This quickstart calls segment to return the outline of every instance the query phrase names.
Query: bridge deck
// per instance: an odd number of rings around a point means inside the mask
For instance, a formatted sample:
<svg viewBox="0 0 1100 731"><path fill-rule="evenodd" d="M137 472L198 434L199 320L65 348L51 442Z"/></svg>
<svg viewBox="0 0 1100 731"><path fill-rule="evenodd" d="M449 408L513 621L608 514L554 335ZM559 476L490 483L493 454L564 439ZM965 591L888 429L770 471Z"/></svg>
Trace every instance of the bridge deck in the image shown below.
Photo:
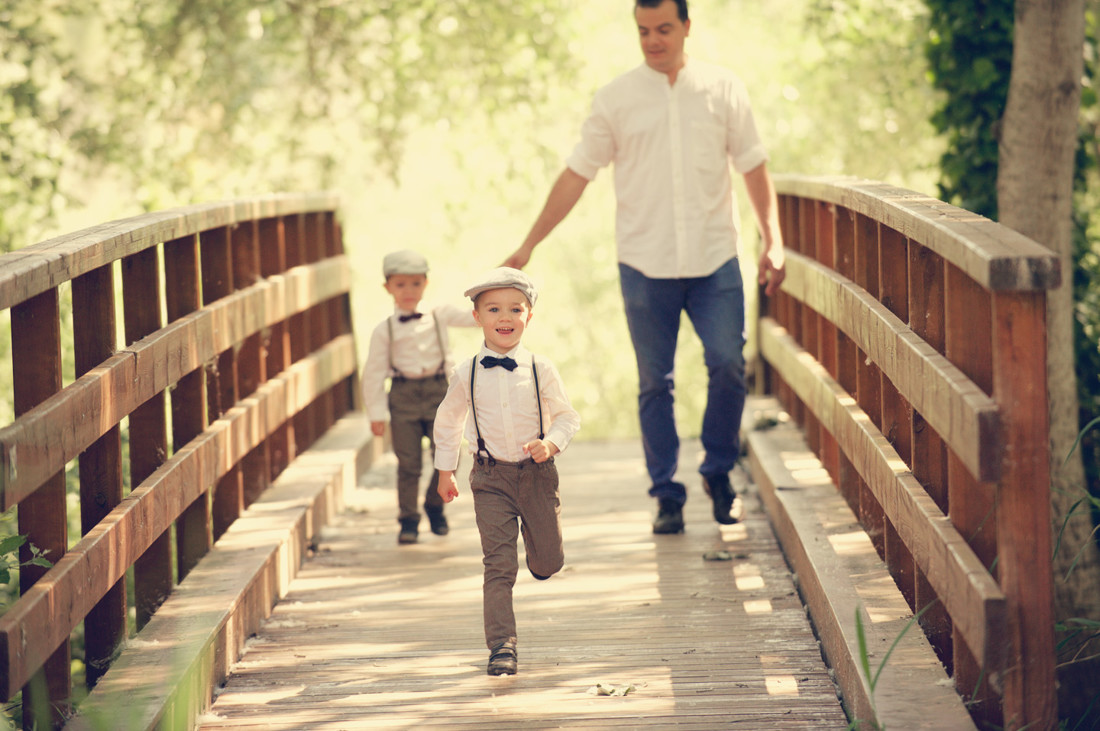
<svg viewBox="0 0 1100 731"><path fill-rule="evenodd" d="M687 532L679 536L651 535L652 501L645 496L639 444L577 443L559 458L566 548L566 569L545 583L521 572L515 591L521 669L516 677L487 677L481 618L480 551L468 488L448 509L452 533L440 539L424 530L417 546L397 547L392 465L385 463L367 476L348 509L323 535L319 546L232 672L201 729L405 729L426 726L479 729L588 728L723 728L844 729L848 724L773 532L750 487L742 524L718 527L692 467L699 445L686 443L680 476L688 485ZM594 694L596 685L632 689L625 697ZM707 560L706 553L726 550L730 560Z"/></svg>

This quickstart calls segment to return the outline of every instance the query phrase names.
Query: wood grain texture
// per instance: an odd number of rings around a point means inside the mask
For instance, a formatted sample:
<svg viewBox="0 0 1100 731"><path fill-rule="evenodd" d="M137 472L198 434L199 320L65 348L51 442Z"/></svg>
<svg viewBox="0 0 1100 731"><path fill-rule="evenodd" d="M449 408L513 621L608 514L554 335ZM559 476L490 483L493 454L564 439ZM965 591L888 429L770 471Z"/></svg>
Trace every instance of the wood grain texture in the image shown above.
<svg viewBox="0 0 1100 731"><path fill-rule="evenodd" d="M487 677L481 610L481 551L467 486L447 511L453 529L447 537L432 536L424 526L418 545L398 547L392 462L371 473L342 517L322 533L318 552L306 562L287 595L255 637L199 726L203 731L238 729L402 729L426 727L462 729L633 728L721 729L730 728L843 729L848 725L782 556L754 494L748 494L746 520L738 526L717 526L695 471L699 444L685 441L680 477L689 485L685 535L654 536L650 530L653 511L639 443L574 443L559 458L567 567L545 583L521 574L514 595L519 634L519 673L512 677ZM597 683L636 686L626 697L601 697L588 693ZM731 561L705 561L704 552L726 549Z"/></svg>

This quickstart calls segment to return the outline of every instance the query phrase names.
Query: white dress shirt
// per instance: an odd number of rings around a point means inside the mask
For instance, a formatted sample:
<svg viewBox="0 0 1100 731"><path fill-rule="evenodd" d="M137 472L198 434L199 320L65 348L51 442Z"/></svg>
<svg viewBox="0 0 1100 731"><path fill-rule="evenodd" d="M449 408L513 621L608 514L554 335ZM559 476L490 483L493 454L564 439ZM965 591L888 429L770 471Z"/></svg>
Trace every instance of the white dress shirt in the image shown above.
<svg viewBox="0 0 1100 731"><path fill-rule="evenodd" d="M461 307L453 305L443 305L423 312L420 318L401 322L399 316L413 313L395 307L395 314L381 322L372 332L368 354L361 376L360 386L365 408L371 421L389 421L389 409L385 386L386 379L396 375L411 379L430 377L438 373L449 373L453 365L447 327L476 327L477 323L473 316L472 307ZM390 339L391 326L393 335L392 343Z"/></svg>
<svg viewBox="0 0 1100 731"><path fill-rule="evenodd" d="M554 365L542 356L535 357L520 344L506 355L517 361L516 369L510 372L502 367L485 368L480 363L482 357L500 355L483 346L478 357L461 362L451 377L448 392L437 411L434 428L435 450L434 465L436 469L454 471L458 466L462 437L466 439L471 453L477 452L477 432L471 410L470 385L471 367L476 367L473 403L477 410L477 426L493 459L518 463L529 457L521 450L523 445L537 438L539 433L539 412L532 373L532 360L537 366L545 438L563 452L580 427L580 415L573 409Z"/></svg>
<svg viewBox="0 0 1100 731"><path fill-rule="evenodd" d="M652 278L682 278L707 276L736 255L739 224L729 166L741 173L749 172L768 159L758 134L745 86L737 76L724 68L688 59L671 86L666 75L644 64L622 75L597 91L578 143L565 164L588 181L594 179L599 169L613 163L617 204L616 233L619 261Z"/></svg>

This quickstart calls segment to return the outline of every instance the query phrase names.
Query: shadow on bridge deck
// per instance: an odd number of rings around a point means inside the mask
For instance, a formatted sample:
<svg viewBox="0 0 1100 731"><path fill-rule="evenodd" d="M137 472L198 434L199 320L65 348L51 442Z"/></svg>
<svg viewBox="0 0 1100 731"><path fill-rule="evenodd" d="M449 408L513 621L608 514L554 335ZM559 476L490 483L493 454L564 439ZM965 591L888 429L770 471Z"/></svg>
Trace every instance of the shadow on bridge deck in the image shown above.
<svg viewBox="0 0 1100 731"><path fill-rule="evenodd" d="M449 508L450 536L434 537L423 526L419 545L398 548L392 463L384 462L365 477L346 511L323 535L319 546L238 663L202 724L201 729L408 729L429 726L462 729L615 728L715 729L720 728L843 729L848 724L781 552L751 487L742 524L718 527L693 467L699 445L686 442L680 477L689 487L685 535L653 536L650 529L654 501L647 498L639 443L579 443L559 457L567 564L562 573L541 584L522 571L515 590L521 668L515 677L487 677L482 633L480 550L468 486ZM596 695L596 685L635 687L625 697ZM704 560L704 553L727 550L730 561Z"/></svg>

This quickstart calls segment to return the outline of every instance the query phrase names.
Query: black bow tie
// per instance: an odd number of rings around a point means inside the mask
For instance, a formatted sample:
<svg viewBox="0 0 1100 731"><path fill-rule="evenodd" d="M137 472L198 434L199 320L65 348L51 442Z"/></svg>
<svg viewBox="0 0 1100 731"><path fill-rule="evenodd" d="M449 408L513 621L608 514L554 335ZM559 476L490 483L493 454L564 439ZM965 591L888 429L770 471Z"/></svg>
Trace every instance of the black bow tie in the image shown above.
<svg viewBox="0 0 1100 731"><path fill-rule="evenodd" d="M423 313L415 312L410 314L400 315L398 317L399 321L403 323L408 321L413 320L419 319L423 317Z"/></svg>
<svg viewBox="0 0 1100 731"><path fill-rule="evenodd" d="M480 361L484 368L491 368L499 365L509 371L512 371L518 366L515 360L509 357L498 358L491 356L485 356Z"/></svg>

